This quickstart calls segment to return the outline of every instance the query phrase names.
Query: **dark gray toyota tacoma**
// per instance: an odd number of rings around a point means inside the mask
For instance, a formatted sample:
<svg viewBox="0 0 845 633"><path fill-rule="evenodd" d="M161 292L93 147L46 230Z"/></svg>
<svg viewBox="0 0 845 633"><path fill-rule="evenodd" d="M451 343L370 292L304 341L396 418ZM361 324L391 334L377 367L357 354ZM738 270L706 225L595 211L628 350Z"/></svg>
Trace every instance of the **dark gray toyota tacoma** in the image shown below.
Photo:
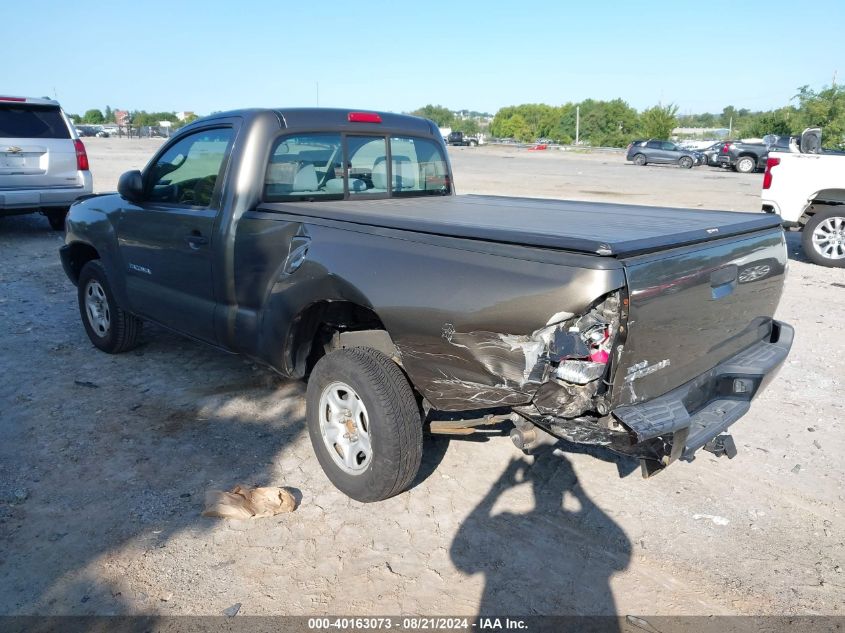
<svg viewBox="0 0 845 633"><path fill-rule="evenodd" d="M429 120L402 115L329 109L257 109L215 114L185 127L159 150L143 172L129 171L120 178L119 193L95 196L72 206L61 256L67 275L77 287L82 322L94 346L108 353L124 352L137 344L143 320L150 320L201 341L248 356L287 377L307 378L307 421L312 444L328 477L341 491L362 502L384 499L409 487L420 465L424 429L467 434L479 425L509 417L515 444L528 452L551 437L600 446L639 458L646 476L678 459L690 460L699 448L732 456L736 449L724 430L748 411L752 399L772 378L790 350L794 329L772 319L782 290L788 255L777 216L489 196L455 196L449 162L439 129Z"/></svg>

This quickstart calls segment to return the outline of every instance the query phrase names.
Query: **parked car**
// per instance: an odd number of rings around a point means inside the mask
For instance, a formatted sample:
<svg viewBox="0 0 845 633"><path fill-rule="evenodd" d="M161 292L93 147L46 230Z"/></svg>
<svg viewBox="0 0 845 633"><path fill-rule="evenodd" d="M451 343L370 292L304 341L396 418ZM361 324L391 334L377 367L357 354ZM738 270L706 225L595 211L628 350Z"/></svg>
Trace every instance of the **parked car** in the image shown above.
<svg viewBox="0 0 845 633"><path fill-rule="evenodd" d="M77 125L76 128L77 134L81 137L90 137L105 138L109 137L109 133L102 128L104 127L97 125Z"/></svg>
<svg viewBox="0 0 845 633"><path fill-rule="evenodd" d="M769 149L764 143L748 143L741 141L728 141L723 143L719 151L717 159L720 166L731 168L740 173L752 173L760 169L765 169Z"/></svg>
<svg viewBox="0 0 845 633"><path fill-rule="evenodd" d="M718 156L725 142L719 141L707 147L698 151L703 155L702 164L715 167L719 166Z"/></svg>
<svg viewBox="0 0 845 633"><path fill-rule="evenodd" d="M189 123L159 149L144 170L122 174L116 194L97 195L72 206L60 259L76 288L82 324L94 347L112 354L135 347L145 319L252 359L288 377L307 378L307 425L313 448L330 481L353 499L376 502L408 488L420 467L424 425L434 432L467 432L496 420L511 420L514 444L527 451L555 438L607 447L640 460L646 477L677 460L691 460L698 449L732 456L736 449L724 431L749 410L752 398L770 381L790 350L794 330L772 318L782 291L787 255L779 218L769 215L492 196L455 196L445 144L434 122L406 115L312 108L223 112Z"/></svg>
<svg viewBox="0 0 845 633"><path fill-rule="evenodd" d="M11 215L40 212L46 215L52 228L63 231L65 215L71 203L92 192L93 186L86 150L73 125L55 100L19 97L0 97L0 215Z"/></svg>
<svg viewBox="0 0 845 633"><path fill-rule="evenodd" d="M631 161L636 165L643 166L650 163L659 164L675 164L683 168L691 168L702 161L702 156L691 150L684 150L671 141L666 141L651 139L635 141L628 146L626 160Z"/></svg>
<svg viewBox="0 0 845 633"><path fill-rule="evenodd" d="M802 135L800 141L800 152L771 152L768 157L761 193L763 210L780 216L785 228L802 232L802 245L805 255L816 264L831 267L845 267L845 154L821 150L821 129L809 127Z"/></svg>
<svg viewBox="0 0 845 633"><path fill-rule="evenodd" d="M459 131L456 131L449 133L446 140L448 145L459 146L476 146L480 144L478 136L471 136Z"/></svg>

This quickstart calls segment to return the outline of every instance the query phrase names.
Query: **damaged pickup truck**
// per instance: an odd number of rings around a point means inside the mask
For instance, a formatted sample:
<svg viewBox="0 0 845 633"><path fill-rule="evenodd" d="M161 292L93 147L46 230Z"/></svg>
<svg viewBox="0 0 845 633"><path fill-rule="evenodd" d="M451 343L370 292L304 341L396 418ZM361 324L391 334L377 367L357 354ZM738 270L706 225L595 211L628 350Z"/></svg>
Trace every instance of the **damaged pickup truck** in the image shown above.
<svg viewBox="0 0 845 633"><path fill-rule="evenodd" d="M72 206L61 256L66 273L77 288L82 323L93 345L108 353L124 352L137 344L144 319L262 363L286 377L307 378L307 424L313 447L326 474L339 489L357 500L378 501L409 487L421 463L424 428L466 434L483 423L510 418L514 443L528 452L550 437L600 446L640 459L646 476L677 460L691 460L698 448L732 456L736 448L723 432L746 412L786 358L793 339L793 328L772 319L780 297L787 263L784 235L776 216L490 196L456 196L444 143L434 122L410 116L331 109L267 109L215 114L186 126L158 151L143 171L123 174L117 194L98 195Z"/></svg>

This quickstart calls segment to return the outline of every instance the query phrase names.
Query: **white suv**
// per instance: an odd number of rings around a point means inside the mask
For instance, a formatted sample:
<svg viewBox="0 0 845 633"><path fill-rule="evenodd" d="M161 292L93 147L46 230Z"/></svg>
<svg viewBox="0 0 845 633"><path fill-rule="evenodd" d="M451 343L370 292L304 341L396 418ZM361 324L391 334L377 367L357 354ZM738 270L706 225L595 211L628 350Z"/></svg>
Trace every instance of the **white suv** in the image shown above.
<svg viewBox="0 0 845 633"><path fill-rule="evenodd" d="M47 99L0 96L0 216L20 214L40 211L45 214L54 230L63 230L65 216L70 205L81 196L92 193L93 186L86 150L74 127L57 102Z"/></svg>

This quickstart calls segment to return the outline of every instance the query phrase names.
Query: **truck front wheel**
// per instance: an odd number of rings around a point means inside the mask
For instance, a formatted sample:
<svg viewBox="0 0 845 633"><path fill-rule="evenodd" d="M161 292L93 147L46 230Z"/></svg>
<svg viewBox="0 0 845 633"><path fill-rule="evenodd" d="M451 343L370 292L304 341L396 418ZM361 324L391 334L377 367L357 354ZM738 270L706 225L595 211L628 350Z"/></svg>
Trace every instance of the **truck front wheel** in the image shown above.
<svg viewBox="0 0 845 633"><path fill-rule="evenodd" d="M802 245L806 256L815 264L831 267L845 267L845 206L837 205L825 210L816 212L805 225L802 232Z"/></svg>
<svg viewBox="0 0 845 633"><path fill-rule="evenodd" d="M422 420L420 410L410 385L398 365L382 353L368 348L356 347L335 350L320 359L311 373L307 387L307 424L312 445L321 466L330 480L341 492L358 501L369 502L384 500L405 490L412 482L420 467L422 452Z"/></svg>
<svg viewBox="0 0 845 633"><path fill-rule="evenodd" d="M122 309L116 302L102 264L99 260L91 260L83 266L78 279L78 301L81 318L88 337L97 348L108 353L119 353L128 351L135 347L139 340L143 322L138 318Z"/></svg>

